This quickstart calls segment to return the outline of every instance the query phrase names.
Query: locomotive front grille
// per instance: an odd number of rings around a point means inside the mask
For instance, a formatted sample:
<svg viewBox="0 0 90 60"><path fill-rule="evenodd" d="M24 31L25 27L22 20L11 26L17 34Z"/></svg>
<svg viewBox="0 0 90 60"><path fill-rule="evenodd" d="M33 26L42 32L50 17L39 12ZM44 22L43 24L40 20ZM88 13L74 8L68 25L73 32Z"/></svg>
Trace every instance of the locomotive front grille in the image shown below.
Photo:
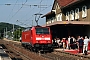
<svg viewBox="0 0 90 60"><path fill-rule="evenodd" d="M33 46L40 50L44 49L48 49L52 47L52 44L36 44Z"/></svg>

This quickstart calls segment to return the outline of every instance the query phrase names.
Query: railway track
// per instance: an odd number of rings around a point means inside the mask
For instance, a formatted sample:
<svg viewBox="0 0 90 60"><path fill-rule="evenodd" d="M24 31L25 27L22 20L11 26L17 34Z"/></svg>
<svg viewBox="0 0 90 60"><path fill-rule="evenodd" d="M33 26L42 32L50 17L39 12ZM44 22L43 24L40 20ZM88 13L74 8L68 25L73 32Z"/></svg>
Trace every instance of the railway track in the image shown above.
<svg viewBox="0 0 90 60"><path fill-rule="evenodd" d="M27 49L23 48L20 43L18 44L19 43L15 43L8 41L10 42L4 41L2 41L4 49L6 49L6 53L8 53L8 54L12 59L13 60L90 60L90 58L83 56L85 57L81 56L75 55L67 53L55 51L51 53L46 53L40 54L42 53L36 53L32 52ZM4 47L4 45L5 45L5 46ZM8 49L8 50L7 51L7 49Z"/></svg>
<svg viewBox="0 0 90 60"><path fill-rule="evenodd" d="M12 60L34 60L32 59L27 56L24 55L26 54L21 54L21 53L14 49L13 50L14 46L13 48L7 44L1 44L1 46L2 46L4 51L9 55ZM11 45L11 44L10 43L10 45Z"/></svg>
<svg viewBox="0 0 90 60"><path fill-rule="evenodd" d="M9 41L9 42L2 40L1 42L0 40L0 44L1 44L3 48L10 57L12 60L49 60L40 56L38 56L38 54L31 52L28 50L24 48L23 47L16 44L14 44L14 43Z"/></svg>

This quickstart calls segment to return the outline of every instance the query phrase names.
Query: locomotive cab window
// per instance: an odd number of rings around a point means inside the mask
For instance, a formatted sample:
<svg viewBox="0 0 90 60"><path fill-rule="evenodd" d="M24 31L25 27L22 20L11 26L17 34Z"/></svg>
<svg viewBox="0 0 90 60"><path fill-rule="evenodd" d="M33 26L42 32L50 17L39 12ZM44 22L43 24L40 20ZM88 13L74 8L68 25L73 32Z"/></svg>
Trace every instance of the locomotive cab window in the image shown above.
<svg viewBox="0 0 90 60"><path fill-rule="evenodd" d="M49 34L49 28L39 27L41 28L36 28L36 34Z"/></svg>

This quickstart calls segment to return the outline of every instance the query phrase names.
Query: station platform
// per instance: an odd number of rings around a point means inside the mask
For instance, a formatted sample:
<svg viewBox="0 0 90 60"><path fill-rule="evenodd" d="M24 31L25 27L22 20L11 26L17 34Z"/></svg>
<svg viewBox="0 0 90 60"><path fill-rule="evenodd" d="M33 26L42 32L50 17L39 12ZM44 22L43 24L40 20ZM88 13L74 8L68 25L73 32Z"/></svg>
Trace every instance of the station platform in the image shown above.
<svg viewBox="0 0 90 60"><path fill-rule="evenodd" d="M56 48L56 49L53 50L56 51L64 52L77 55L83 55L83 53L79 53L79 50L75 49L76 50L70 49L71 50L67 49ZM90 51L86 52L89 54L86 56L90 56Z"/></svg>
<svg viewBox="0 0 90 60"><path fill-rule="evenodd" d="M0 47L0 60L11 60L11 59L8 55L8 53L7 55L1 46Z"/></svg>
<svg viewBox="0 0 90 60"><path fill-rule="evenodd" d="M63 49L57 48L53 50L57 51L61 51L73 54L78 54L78 50L69 49L71 50L67 49Z"/></svg>

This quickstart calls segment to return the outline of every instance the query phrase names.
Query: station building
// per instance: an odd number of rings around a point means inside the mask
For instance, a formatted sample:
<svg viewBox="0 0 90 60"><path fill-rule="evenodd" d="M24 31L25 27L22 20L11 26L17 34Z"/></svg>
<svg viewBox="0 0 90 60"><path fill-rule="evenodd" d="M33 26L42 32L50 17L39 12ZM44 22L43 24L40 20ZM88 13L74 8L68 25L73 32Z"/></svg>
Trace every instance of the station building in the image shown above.
<svg viewBox="0 0 90 60"><path fill-rule="evenodd" d="M83 36L88 35L86 36L90 37L90 4L89 0L54 0L54 1L51 11L43 16L41 17L46 17L46 24L43 26L49 26L51 29L53 38L57 37L60 38L71 36L77 37L78 36Z"/></svg>

